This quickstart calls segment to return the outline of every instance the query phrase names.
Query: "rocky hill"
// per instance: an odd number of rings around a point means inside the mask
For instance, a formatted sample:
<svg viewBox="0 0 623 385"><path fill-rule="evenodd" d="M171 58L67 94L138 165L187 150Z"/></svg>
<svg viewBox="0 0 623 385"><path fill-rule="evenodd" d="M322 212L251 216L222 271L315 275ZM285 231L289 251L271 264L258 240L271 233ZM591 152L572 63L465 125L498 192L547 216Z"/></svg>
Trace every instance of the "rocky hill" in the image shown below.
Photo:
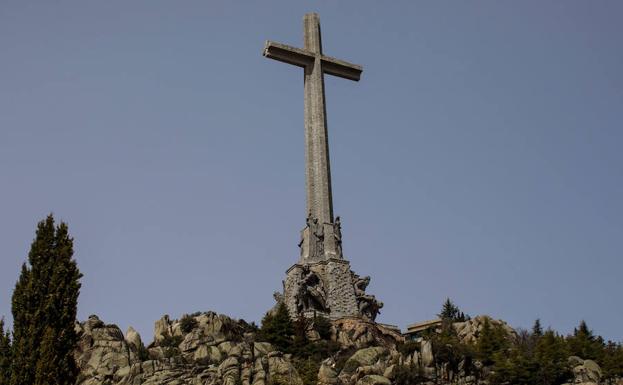
<svg viewBox="0 0 623 385"><path fill-rule="evenodd" d="M280 351L270 343L262 341L257 329L245 322L211 312L205 312L174 319L165 316L156 322L154 340L146 347L137 332L130 327L125 335L116 325L105 323L94 315L76 326L81 338L74 355L81 370L77 385L278 385L284 384L299 385L315 384L322 385L457 384L490 384L491 370L485 363L461 358L455 365L441 357L443 352L434 336L408 342L394 330L375 323L358 319L343 319L332 322L330 340L335 346L334 353L315 364ZM517 333L505 323L485 316L479 316L465 322L452 324L461 343L472 344L482 338L483 330L492 326L504 334L503 338L518 339ZM595 362L571 356L568 362L573 372L572 382L576 384L600 384L602 370ZM311 347L320 337L310 329L308 333Z"/></svg>

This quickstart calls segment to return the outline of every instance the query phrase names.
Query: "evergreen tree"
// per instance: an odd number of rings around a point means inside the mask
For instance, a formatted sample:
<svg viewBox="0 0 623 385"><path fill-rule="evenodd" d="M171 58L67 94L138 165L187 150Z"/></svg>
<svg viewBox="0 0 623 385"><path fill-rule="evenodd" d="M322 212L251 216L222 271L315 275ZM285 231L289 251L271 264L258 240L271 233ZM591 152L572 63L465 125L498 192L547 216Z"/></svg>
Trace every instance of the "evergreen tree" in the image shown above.
<svg viewBox="0 0 623 385"><path fill-rule="evenodd" d="M433 355L436 365L446 365L447 370L447 374L451 377L459 372L459 368L462 362L465 364L463 368L466 373L470 373L474 356L473 347L469 344L461 343L457 333L451 322L443 321L440 333L431 332L429 336L432 345ZM444 379L451 381L451 378Z"/></svg>
<svg viewBox="0 0 623 385"><path fill-rule="evenodd" d="M35 237L28 256L28 263L24 264L13 294L12 307L14 321L13 342L13 350L10 385L67 385L74 384L78 371L72 353L78 338L74 329L81 275L73 258L73 240L69 235L66 223L55 226L53 215L49 216L38 224Z"/></svg>
<svg viewBox="0 0 623 385"><path fill-rule="evenodd" d="M492 384L530 385L537 384L536 375L539 365L534 356L535 347L538 342L540 337L530 332L519 329L517 337L506 351L496 352L494 355L494 362Z"/></svg>
<svg viewBox="0 0 623 385"><path fill-rule="evenodd" d="M447 322L463 322L469 319L470 317L462 312L460 310L448 297L442 306L442 309L438 316L442 321Z"/></svg>
<svg viewBox="0 0 623 385"><path fill-rule="evenodd" d="M541 320L537 318L534 323L532 330L532 333L534 337L541 337L543 334L543 330L540 321Z"/></svg>
<svg viewBox="0 0 623 385"><path fill-rule="evenodd" d="M326 340L330 340L332 331L332 326L330 320L323 316L319 315L313 319L313 328L319 335L321 339Z"/></svg>
<svg viewBox="0 0 623 385"><path fill-rule="evenodd" d="M603 339L594 335L592 330L589 329L586 322L583 319L577 329L575 327L573 336L567 337L567 343L570 350L570 354L586 359L601 361L604 347Z"/></svg>
<svg viewBox="0 0 623 385"><path fill-rule="evenodd" d="M538 370L538 363L525 345L518 345L513 348L507 357L502 357L502 353L499 352L495 354L495 364L493 368L493 373L492 384L531 385L536 384L536 373Z"/></svg>
<svg viewBox="0 0 623 385"><path fill-rule="evenodd" d="M276 311L272 315L269 311L262 320L262 324L259 333L259 337L264 341L269 342L279 349L283 352L287 352L292 347L294 331L294 326L286 306L282 301L277 307Z"/></svg>
<svg viewBox="0 0 623 385"><path fill-rule="evenodd" d="M495 354L502 351L508 347L508 342L506 338L504 330L500 327L496 326L491 326L488 316L484 320L483 327L476 344L476 349L479 359L486 365L490 365L494 363Z"/></svg>
<svg viewBox="0 0 623 385"><path fill-rule="evenodd" d="M603 360L600 364L603 371L603 378L606 380L611 380L617 378L623 378L623 344L617 344L611 341L609 341L604 348Z"/></svg>
<svg viewBox="0 0 623 385"><path fill-rule="evenodd" d="M4 320L3 317L0 321L0 385L8 385L10 378L11 347L11 343L9 333L8 331L4 332Z"/></svg>
<svg viewBox="0 0 623 385"><path fill-rule="evenodd" d="M457 306L449 299L451 298L446 298L446 301L443 303L441 312L437 316L444 321L449 320L447 321L452 321L458 316L459 310Z"/></svg>
<svg viewBox="0 0 623 385"><path fill-rule="evenodd" d="M571 376L571 372L568 363L569 352L565 342L564 338L557 334L551 330L547 330L539 340L535 350L535 360L538 364L538 368L535 374L535 383L546 385L554 385L567 383Z"/></svg>

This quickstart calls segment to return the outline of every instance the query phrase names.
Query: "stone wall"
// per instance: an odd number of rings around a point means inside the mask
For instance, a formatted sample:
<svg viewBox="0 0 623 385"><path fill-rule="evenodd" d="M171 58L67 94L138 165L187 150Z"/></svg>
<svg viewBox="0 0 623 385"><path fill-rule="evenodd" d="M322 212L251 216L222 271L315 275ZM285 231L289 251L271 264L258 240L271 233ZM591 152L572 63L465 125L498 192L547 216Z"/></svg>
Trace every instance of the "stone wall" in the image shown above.
<svg viewBox="0 0 623 385"><path fill-rule="evenodd" d="M331 318L336 318L359 315L359 313L352 280L353 273L351 272L349 262L342 260L329 260L324 267L324 276L327 281L328 295L328 304L331 310Z"/></svg>
<svg viewBox="0 0 623 385"><path fill-rule="evenodd" d="M337 259L331 259L311 264L295 264L287 272L286 280L284 282L284 301L292 317L296 318L300 313L321 314L333 319L344 317L355 317L360 315L353 283L353 275L348 261ZM312 296L306 300L301 299L305 296ZM316 278L320 281L316 283Z"/></svg>

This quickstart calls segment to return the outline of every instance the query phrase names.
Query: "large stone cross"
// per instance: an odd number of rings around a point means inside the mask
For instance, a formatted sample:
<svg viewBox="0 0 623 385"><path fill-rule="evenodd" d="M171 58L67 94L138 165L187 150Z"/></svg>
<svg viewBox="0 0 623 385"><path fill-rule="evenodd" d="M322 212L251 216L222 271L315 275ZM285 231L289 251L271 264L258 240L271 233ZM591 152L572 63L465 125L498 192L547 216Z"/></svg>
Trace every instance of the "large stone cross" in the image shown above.
<svg viewBox="0 0 623 385"><path fill-rule="evenodd" d="M335 239L329 154L324 86L324 73L356 81L360 79L363 67L323 55L322 50L319 17L315 12L304 15L304 48L301 49L270 41L266 42L263 54L266 57L304 68L304 100L306 179L306 201L308 217L308 226L304 231L302 243L302 259L319 260L335 257L341 258L341 253ZM314 246L317 240L313 233L320 233L320 245ZM317 224L317 226L309 226L310 221Z"/></svg>

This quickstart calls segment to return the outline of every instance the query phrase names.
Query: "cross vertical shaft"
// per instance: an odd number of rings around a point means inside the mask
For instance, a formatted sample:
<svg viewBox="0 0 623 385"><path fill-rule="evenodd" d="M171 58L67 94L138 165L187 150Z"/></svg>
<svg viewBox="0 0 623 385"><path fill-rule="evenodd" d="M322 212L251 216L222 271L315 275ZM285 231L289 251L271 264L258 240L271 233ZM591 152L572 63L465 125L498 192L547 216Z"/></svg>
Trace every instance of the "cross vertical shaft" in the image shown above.
<svg viewBox="0 0 623 385"><path fill-rule="evenodd" d="M321 35L318 14L312 13L304 16L304 46L305 50L314 54L314 63L305 67L304 83L305 101L305 142L307 212L321 224L326 223L333 223L332 190L331 185L329 152L324 85L324 79L321 60L322 54Z"/></svg>
<svg viewBox="0 0 623 385"><path fill-rule="evenodd" d="M311 13L304 16L304 48L300 49L283 44L267 41L265 45L263 56L304 68L304 97L306 189L307 226L303 229L301 243L301 262L310 262L342 257L340 223L334 223L333 211L327 125L324 84L324 73L356 81L360 78L363 67L323 55L319 18L317 14Z"/></svg>

